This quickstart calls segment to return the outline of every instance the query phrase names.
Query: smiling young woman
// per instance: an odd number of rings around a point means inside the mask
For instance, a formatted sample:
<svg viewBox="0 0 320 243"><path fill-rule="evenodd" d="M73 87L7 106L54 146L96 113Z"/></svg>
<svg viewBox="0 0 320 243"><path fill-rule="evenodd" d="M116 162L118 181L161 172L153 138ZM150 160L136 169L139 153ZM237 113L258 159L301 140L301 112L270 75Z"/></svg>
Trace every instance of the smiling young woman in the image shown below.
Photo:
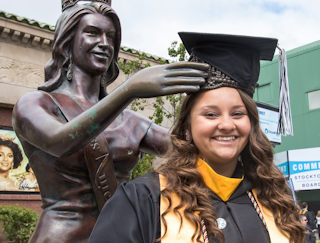
<svg viewBox="0 0 320 243"><path fill-rule="evenodd" d="M228 87L224 87L215 89L200 93L195 103L191 110L190 119L190 128L193 141L198 149L199 151L199 156L203 159L217 172L225 176L231 177L238 162L238 158L248 141L248 139L251 128L250 120L245 105L236 89Z"/></svg>
<svg viewBox="0 0 320 243"><path fill-rule="evenodd" d="M277 39L241 36L197 33L180 33L184 44L191 56L192 61L205 62L211 65L206 83L201 87L201 91L187 95L181 107L180 112L171 133L171 148L162 161L162 165L154 172L129 183L120 185L112 199L106 203L99 217L89 241L93 243L118 242L146 243L155 242L204 242L217 243L223 242L232 243L236 242L255 243L302 243L304 235L303 228L298 219L298 209L295 205L284 177L274 164L272 146L260 128L257 108L252 97L259 74L259 60L272 60L277 42Z"/></svg>

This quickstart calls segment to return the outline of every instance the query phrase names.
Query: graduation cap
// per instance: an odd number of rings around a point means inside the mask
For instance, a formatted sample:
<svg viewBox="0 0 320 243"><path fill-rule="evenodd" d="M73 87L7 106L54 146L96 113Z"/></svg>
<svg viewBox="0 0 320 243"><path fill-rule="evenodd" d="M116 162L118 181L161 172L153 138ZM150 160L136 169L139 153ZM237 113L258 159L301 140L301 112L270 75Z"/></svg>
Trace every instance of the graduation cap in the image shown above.
<svg viewBox="0 0 320 243"><path fill-rule="evenodd" d="M239 88L243 90L252 97L259 77L260 67L260 60L272 60L278 40L273 38L256 37L248 36L204 33L186 32L179 32L179 35L186 49L190 55L190 61L203 62L210 64L211 68L206 84L201 87L201 89L212 89L224 86Z"/></svg>

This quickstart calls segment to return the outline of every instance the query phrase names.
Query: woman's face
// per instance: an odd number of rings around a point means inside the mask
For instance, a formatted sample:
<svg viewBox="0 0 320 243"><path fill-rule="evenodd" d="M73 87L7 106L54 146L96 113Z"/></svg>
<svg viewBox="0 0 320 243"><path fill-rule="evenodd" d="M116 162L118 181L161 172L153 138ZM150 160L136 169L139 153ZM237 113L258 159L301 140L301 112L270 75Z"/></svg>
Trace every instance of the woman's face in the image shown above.
<svg viewBox="0 0 320 243"><path fill-rule="evenodd" d="M13 165L14 160L14 156L12 151L11 148L10 148L6 146L0 145L0 171L7 171L11 169Z"/></svg>
<svg viewBox="0 0 320 243"><path fill-rule="evenodd" d="M303 217L302 215L300 221L304 227L306 227L308 222L307 218L304 214Z"/></svg>
<svg viewBox="0 0 320 243"><path fill-rule="evenodd" d="M251 125L246 108L237 90L233 88L223 87L203 92L200 96L199 96L191 110L190 118L191 126L191 132L194 143L198 149L201 157L208 161L213 168L216 166L220 168L226 165L236 165L238 158L248 141Z"/></svg>
<svg viewBox="0 0 320 243"><path fill-rule="evenodd" d="M114 55L114 43L116 32L112 19L101 14L96 13L94 14L88 14L82 17L77 27L75 35L73 42L72 53L73 63L79 68L87 73L93 74L95 75L100 74L106 71L111 63Z"/></svg>

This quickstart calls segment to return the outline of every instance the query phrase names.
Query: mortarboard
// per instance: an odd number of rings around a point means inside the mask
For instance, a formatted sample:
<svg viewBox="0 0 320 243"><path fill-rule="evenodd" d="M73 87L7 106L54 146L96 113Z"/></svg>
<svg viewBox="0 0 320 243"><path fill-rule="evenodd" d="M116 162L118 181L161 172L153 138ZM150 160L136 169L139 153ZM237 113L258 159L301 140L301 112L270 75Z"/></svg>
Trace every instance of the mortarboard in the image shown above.
<svg viewBox="0 0 320 243"><path fill-rule="evenodd" d="M186 49L190 55L190 61L203 62L210 64L211 68L207 82L201 89L211 89L226 86L242 89L252 97L259 77L260 67L260 60L272 60L278 40L273 38L258 37L235 35L186 32L179 32L179 35Z"/></svg>

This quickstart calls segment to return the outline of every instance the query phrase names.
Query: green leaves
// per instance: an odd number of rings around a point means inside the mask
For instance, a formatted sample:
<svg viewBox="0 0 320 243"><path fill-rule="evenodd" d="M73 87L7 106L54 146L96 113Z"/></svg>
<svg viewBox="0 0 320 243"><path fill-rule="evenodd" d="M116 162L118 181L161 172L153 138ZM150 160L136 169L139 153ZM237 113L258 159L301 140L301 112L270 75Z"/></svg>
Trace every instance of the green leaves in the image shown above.
<svg viewBox="0 0 320 243"><path fill-rule="evenodd" d="M127 75L128 75L144 68L149 67L150 67L150 63L149 62L145 62L146 56L147 55L143 53L138 56L138 59L134 60L129 60L119 59L118 62L120 70L121 70Z"/></svg>
<svg viewBox="0 0 320 243"><path fill-rule="evenodd" d="M137 70L140 69L141 65L141 64L140 60L127 61L127 60L120 59L118 62L119 66L119 67L124 73L128 75Z"/></svg>
<svg viewBox="0 0 320 243"><path fill-rule="evenodd" d="M133 169L130 176L130 180L132 180L141 176L145 174L153 171L152 162L152 161L155 157L156 156L152 155L146 153L143 157L144 158L140 159L136 166L134 170Z"/></svg>
<svg viewBox="0 0 320 243"><path fill-rule="evenodd" d="M173 57L177 57L177 60L180 61L186 61L188 58L185 47L184 46L182 43L177 44L179 43L177 41L173 41L168 49L168 52L169 56Z"/></svg>
<svg viewBox="0 0 320 243"><path fill-rule="evenodd" d="M130 109L134 111L139 111L137 110L143 111L145 107L145 105L147 101L147 100L143 98L138 98L140 99L135 99L131 104L131 105Z"/></svg>
<svg viewBox="0 0 320 243"><path fill-rule="evenodd" d="M21 207L15 206L0 206L0 223L3 229L3 233L7 240L17 243L27 243L34 230L39 216L38 213L32 210Z"/></svg>

